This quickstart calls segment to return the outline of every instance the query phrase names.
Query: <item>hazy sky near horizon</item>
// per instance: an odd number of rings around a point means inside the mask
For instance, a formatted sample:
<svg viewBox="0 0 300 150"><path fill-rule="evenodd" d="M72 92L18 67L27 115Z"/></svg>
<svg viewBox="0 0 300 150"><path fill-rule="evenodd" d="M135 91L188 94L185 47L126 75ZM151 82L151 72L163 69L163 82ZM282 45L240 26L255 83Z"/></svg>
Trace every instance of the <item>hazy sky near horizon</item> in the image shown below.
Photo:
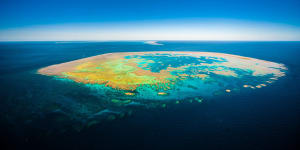
<svg viewBox="0 0 300 150"><path fill-rule="evenodd" d="M248 40L260 41L262 40L275 41L279 40L288 41L300 41L300 0L250 0L246 1L236 0L207 0L203 1L197 0L96 0L48 0L43 1L39 0L0 0L0 41L50 41L85 40Z"/></svg>

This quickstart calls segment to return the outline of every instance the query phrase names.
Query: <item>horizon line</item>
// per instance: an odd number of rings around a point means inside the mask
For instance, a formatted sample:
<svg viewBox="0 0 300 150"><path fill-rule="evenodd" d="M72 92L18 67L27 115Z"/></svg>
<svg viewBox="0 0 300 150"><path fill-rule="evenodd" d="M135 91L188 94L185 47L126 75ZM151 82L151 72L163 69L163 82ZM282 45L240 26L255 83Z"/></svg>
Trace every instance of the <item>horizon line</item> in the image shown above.
<svg viewBox="0 0 300 150"><path fill-rule="evenodd" d="M158 42L161 41L200 41L198 42L212 41L235 42L300 42L300 40L158 40L152 39L154 40L0 40L0 42L120 42L130 42L141 41L139 42L154 41Z"/></svg>

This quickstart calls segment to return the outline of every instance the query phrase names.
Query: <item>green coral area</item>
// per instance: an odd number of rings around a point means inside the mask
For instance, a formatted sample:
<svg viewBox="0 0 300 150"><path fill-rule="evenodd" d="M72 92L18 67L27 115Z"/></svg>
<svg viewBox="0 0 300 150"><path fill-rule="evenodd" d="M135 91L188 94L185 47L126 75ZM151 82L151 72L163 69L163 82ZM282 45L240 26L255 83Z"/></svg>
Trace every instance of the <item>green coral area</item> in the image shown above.
<svg viewBox="0 0 300 150"><path fill-rule="evenodd" d="M176 53L154 52L152 53L132 53L125 55L111 54L115 57L110 57L103 59L97 59L79 63L70 71L65 71L60 74L55 76L61 80L70 81L74 81L78 83L82 86L87 87L96 98L87 100L85 107L74 105L71 113L86 117L87 126L92 126L103 120L113 120L129 116L135 111L141 108L153 109L154 108L164 109L185 104L200 104L213 97L237 93L242 89L249 90L258 89L270 85L281 77L285 76L286 70L285 65L241 56L211 53ZM57 108L57 104L50 107Z"/></svg>

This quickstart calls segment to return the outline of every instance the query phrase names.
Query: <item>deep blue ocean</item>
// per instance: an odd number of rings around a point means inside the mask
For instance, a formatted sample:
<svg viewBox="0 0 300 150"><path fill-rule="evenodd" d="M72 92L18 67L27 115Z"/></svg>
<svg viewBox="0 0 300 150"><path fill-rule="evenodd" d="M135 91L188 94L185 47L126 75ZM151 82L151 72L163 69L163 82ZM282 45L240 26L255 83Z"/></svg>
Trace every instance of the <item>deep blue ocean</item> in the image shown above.
<svg viewBox="0 0 300 150"><path fill-rule="evenodd" d="M110 149L147 149L151 150L162 149L181 149L192 149L203 150L210 149L223 150L244 149L259 150L272 150L276 149L291 150L299 149L300 133L300 42L220 42L174 41L161 41L162 45L149 45L141 41L129 42L0 42L0 123L1 149L95 149L99 150ZM68 101L68 103L54 107L66 107L75 101L85 102L101 100L89 95L89 89L78 85L74 83L54 82L49 77L36 74L37 69L51 65L111 52L137 52L140 51L194 51L217 52L246 56L285 64L288 69L287 75L270 86L248 92L217 97L200 104L186 104L178 105L165 109L141 109L129 116L98 124L75 131L77 123L60 114L48 112L53 106L42 108L39 106L48 102Z"/></svg>

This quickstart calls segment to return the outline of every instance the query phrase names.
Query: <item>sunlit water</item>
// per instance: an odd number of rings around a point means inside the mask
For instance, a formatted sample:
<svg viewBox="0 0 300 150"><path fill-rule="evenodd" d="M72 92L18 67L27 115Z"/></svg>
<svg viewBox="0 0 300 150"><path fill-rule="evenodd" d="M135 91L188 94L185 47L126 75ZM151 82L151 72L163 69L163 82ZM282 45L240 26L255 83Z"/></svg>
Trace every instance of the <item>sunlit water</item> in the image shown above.
<svg viewBox="0 0 300 150"><path fill-rule="evenodd" d="M6 137L6 143L13 147L31 146L44 148L45 144L51 148L80 148L84 149L93 148L135 148L146 149L165 148L180 149L188 147L220 149L229 149L233 148L244 149L269 149L295 146L295 138L299 125L299 83L299 71L300 42L158 42L164 45L151 45L139 41L137 42L21 42L0 43L1 98L0 107L2 136ZM52 65L97 55L114 52L129 52L160 51L199 51L225 53L260 59L283 64L288 68L285 75L269 86L252 90L243 88L237 91L224 92L227 88L222 89L224 93L215 95L200 102L181 101L168 104L160 103L158 107L135 107L125 108L122 103L115 106L119 108L118 113L110 113L99 120L97 110L103 110L104 103L103 96L94 88L79 83L37 74L38 69Z"/></svg>

